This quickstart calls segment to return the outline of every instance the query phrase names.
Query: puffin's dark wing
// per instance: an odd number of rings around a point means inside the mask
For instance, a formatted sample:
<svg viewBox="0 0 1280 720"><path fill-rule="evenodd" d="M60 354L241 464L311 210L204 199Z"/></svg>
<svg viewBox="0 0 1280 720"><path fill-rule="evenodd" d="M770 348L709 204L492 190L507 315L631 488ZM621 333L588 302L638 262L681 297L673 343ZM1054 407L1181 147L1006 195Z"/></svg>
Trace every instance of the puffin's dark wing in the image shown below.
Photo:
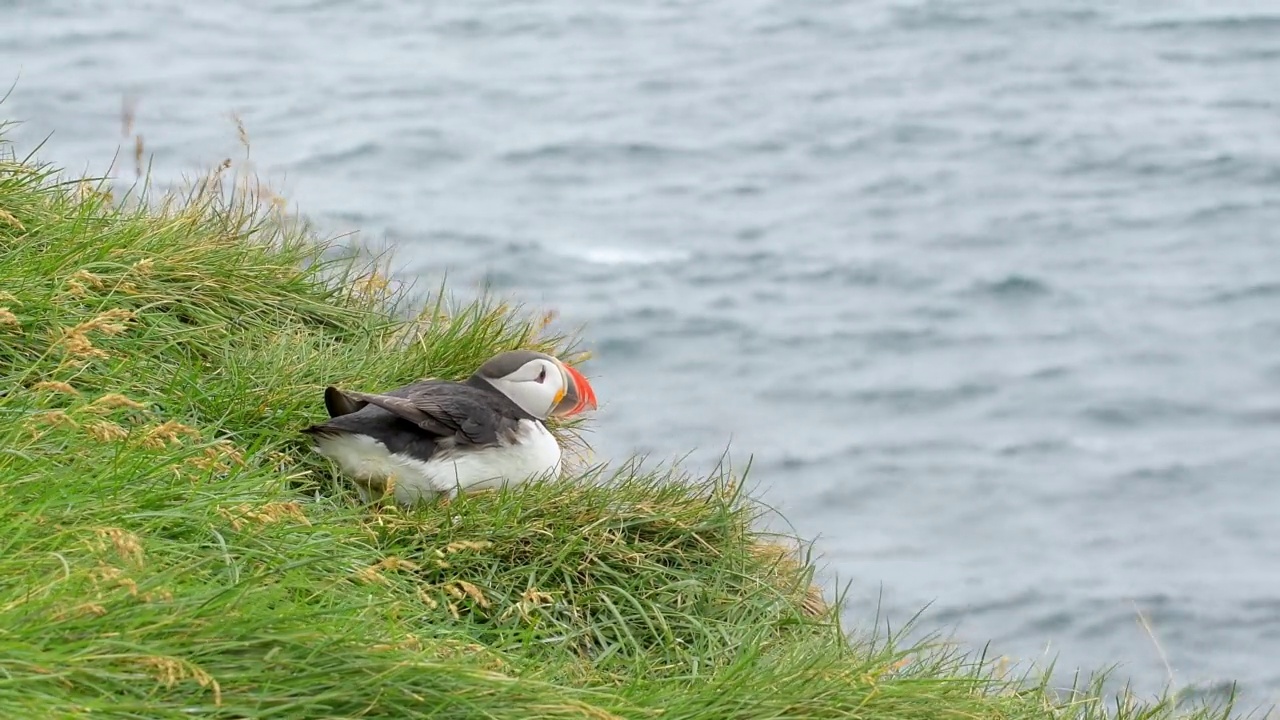
<svg viewBox="0 0 1280 720"><path fill-rule="evenodd" d="M481 445L498 443L499 423L503 418L496 412L491 400L472 388L453 383L426 382L400 389L393 394L373 394L350 391L340 391L352 401L375 405L432 433L443 436L460 436L472 444Z"/></svg>
<svg viewBox="0 0 1280 720"><path fill-rule="evenodd" d="M358 404L361 408L368 405L374 405L412 423L422 429L440 436L450 436L456 434L456 429L436 419L427 413L417 408L411 400L405 398L379 394L362 393L355 391L339 391L351 403Z"/></svg>
<svg viewBox="0 0 1280 720"><path fill-rule="evenodd" d="M504 419L494 411L492 405L479 402L474 398L464 394L424 394L410 397L415 407L432 418L448 426L474 444L481 445L494 444L498 442L499 422Z"/></svg>

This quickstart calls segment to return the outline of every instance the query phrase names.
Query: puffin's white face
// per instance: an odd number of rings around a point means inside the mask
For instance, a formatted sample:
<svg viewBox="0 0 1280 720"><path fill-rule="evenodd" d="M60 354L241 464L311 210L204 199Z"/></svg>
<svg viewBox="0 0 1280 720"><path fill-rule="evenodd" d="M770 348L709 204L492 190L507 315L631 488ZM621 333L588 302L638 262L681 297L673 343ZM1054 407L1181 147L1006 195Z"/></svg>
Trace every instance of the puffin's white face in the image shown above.
<svg viewBox="0 0 1280 720"><path fill-rule="evenodd" d="M565 365L553 357L528 351L515 351L497 356L484 364L477 373L533 417L544 420L550 416L570 416L588 408L596 409L596 395L587 380L575 369ZM494 376L498 371L505 374Z"/></svg>

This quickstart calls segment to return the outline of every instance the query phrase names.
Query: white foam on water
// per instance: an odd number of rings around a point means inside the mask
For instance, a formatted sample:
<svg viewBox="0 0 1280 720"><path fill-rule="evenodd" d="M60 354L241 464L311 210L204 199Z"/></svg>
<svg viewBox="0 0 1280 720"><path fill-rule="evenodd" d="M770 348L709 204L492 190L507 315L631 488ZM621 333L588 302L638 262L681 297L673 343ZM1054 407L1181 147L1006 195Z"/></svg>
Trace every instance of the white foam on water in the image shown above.
<svg viewBox="0 0 1280 720"><path fill-rule="evenodd" d="M683 262L691 256L690 252L671 249L652 248L594 247L577 249L572 253L576 258L599 265L616 266L652 265L673 262Z"/></svg>

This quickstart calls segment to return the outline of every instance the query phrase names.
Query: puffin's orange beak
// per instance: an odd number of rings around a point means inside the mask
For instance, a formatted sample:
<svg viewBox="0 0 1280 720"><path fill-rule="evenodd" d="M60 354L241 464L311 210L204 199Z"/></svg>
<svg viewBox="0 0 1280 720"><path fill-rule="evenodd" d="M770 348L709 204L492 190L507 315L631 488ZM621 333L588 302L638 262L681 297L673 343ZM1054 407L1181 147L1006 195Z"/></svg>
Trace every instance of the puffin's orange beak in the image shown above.
<svg viewBox="0 0 1280 720"><path fill-rule="evenodd" d="M588 408L593 410L597 409L597 400L593 389L588 381L578 370L566 364L561 364L573 386L573 394L576 399L576 403L568 409L554 413L557 415L567 417L577 414Z"/></svg>

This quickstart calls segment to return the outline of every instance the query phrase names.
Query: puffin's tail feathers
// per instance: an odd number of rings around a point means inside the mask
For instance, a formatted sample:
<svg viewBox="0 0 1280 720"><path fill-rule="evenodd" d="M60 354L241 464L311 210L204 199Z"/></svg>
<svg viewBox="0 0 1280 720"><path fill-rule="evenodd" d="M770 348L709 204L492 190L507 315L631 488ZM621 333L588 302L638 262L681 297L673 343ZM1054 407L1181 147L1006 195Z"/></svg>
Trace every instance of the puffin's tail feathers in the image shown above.
<svg viewBox="0 0 1280 720"><path fill-rule="evenodd" d="M333 386L328 386L325 390L324 398L326 408L331 418L335 418L344 415L355 413L369 404L368 402L355 399Z"/></svg>

